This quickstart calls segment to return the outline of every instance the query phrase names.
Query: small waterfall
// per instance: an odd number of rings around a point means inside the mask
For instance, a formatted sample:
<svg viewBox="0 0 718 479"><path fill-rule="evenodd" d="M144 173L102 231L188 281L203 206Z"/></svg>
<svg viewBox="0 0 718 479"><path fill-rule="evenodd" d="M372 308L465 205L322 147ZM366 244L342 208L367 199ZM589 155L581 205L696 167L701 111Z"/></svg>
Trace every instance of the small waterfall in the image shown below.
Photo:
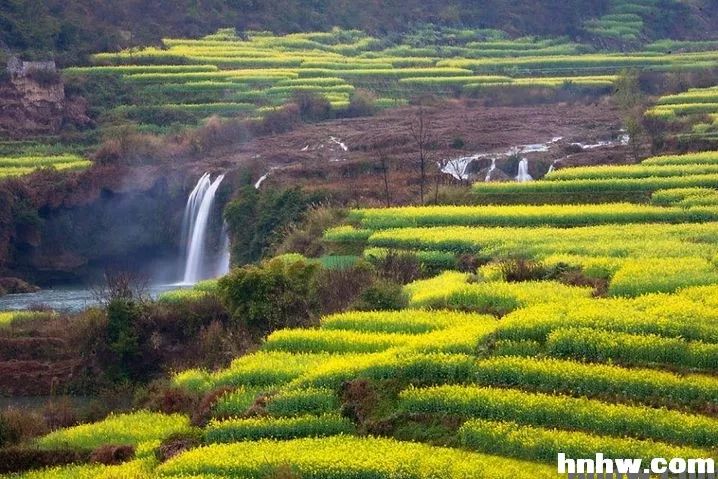
<svg viewBox="0 0 718 479"><path fill-rule="evenodd" d="M189 196L184 213L182 233L183 249L185 264L182 282L188 284L193 284L208 277L206 271L206 264L207 250L206 245L209 221L216 193L225 175L219 176L212 182L209 173L205 173L199 180Z"/></svg>
<svg viewBox="0 0 718 479"><path fill-rule="evenodd" d="M485 182L490 182L491 180L491 176L494 171L496 168L496 159L492 158L491 166L488 170L485 178Z"/></svg>
<svg viewBox="0 0 718 479"><path fill-rule="evenodd" d="M223 225L221 235L220 252L214 273L214 277L220 277L226 275L230 269L230 248L229 227L227 223L223 221Z"/></svg>
<svg viewBox="0 0 718 479"><path fill-rule="evenodd" d="M522 159L519 163L518 169L518 173L515 179L519 182L527 182L533 180L532 176L528 173L528 161L526 158L522 158Z"/></svg>
<svg viewBox="0 0 718 479"><path fill-rule="evenodd" d="M270 172L265 173L264 175L260 177L256 183L254 184L254 188L257 189L259 189L261 185L269 176L271 172L271 169Z"/></svg>
<svg viewBox="0 0 718 479"><path fill-rule="evenodd" d="M555 169L556 164L561 160L559 159L553 161L552 162L546 174L547 175L548 175L554 171Z"/></svg>

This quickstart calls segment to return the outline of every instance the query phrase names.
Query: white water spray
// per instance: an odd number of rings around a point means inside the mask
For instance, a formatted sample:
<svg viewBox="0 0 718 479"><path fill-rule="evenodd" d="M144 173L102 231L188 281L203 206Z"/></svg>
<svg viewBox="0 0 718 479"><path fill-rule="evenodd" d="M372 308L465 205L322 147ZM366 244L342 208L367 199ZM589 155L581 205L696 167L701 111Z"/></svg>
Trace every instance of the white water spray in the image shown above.
<svg viewBox="0 0 718 479"><path fill-rule="evenodd" d="M548 175L554 171L557 164L557 163L561 161L560 159L553 160L546 174L547 175Z"/></svg>
<svg viewBox="0 0 718 479"><path fill-rule="evenodd" d="M532 181L533 177L528 173L528 161L526 158L522 158L522 159L519 163L518 169L518 173L515 179L519 182L525 182Z"/></svg>
<svg viewBox="0 0 718 479"><path fill-rule="evenodd" d="M219 176L212 182L209 173L205 173L200 179L190 194L186 206L183 219L182 237L185 256L185 268L182 282L186 284L193 284L208 277L206 265L207 250L206 243L208 232L209 219L217 190L224 178L224 174Z"/></svg>
<svg viewBox="0 0 718 479"><path fill-rule="evenodd" d="M491 165L488 170L484 181L486 182L490 182L492 174L496 168L496 160L497 159L493 158L492 159Z"/></svg>
<svg viewBox="0 0 718 479"><path fill-rule="evenodd" d="M226 275L229 271L230 267L230 248L229 227L227 223L223 221L223 225L221 234L220 253L215 267L214 276L219 277Z"/></svg>

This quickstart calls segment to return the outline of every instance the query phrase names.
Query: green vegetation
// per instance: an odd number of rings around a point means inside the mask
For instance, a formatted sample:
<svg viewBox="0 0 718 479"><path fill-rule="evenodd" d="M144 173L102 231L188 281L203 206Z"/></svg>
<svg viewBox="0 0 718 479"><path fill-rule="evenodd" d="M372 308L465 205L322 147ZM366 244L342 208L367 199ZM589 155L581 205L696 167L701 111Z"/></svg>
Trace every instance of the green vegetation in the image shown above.
<svg viewBox="0 0 718 479"><path fill-rule="evenodd" d="M334 29L326 32L276 35L265 32L224 29L200 39L164 38L162 46L93 54L94 66L67 68L64 75L76 82L84 77L113 78L133 92L128 98L112 104L106 114L115 121L120 118L150 125L179 124L194 125L211 114L256 117L293 100L299 94L320 96L329 101L336 115L351 115L350 102L356 89L370 90L376 98L370 109L404 102L425 94L483 96L486 89L509 87L609 93L619 78L615 75L629 67L647 71L700 71L712 68L718 60L716 50L667 52L656 49L626 53L597 52L594 47L575 43L565 37L528 37L510 38L502 32L471 29L456 30L427 26L396 38L379 38L354 30ZM639 13L610 13L597 20L586 20L585 28L594 35L623 38L638 46L637 38L644 27L644 18L654 19L653 5L647 5L647 11ZM661 7L679 17L677 5ZM621 11L625 6L613 4L611 10Z"/></svg>
<svg viewBox="0 0 718 479"><path fill-rule="evenodd" d="M515 390L446 385L423 389L409 389L402 392L400 398L400 409L407 412L418 413L456 414L469 418L476 418L499 421L509 417L519 424L554 427L584 431L599 434L642 438L708 448L715 447L718 421L707 417L660 409L603 403L596 400L530 393Z"/></svg>
<svg viewBox="0 0 718 479"><path fill-rule="evenodd" d="M111 416L97 423L81 425L56 431L38 440L38 446L47 449L69 446L79 448L91 449L104 444L126 444L137 445L142 442L159 439L163 439L173 434L186 432L190 431L190 424L188 419L181 415L167 415L143 411L133 413Z"/></svg>
<svg viewBox="0 0 718 479"><path fill-rule="evenodd" d="M205 428L205 439L211 443L228 443L243 441L254 441L262 439L292 439L304 437L315 437L330 436L342 434L351 434L354 430L353 426L348 420L335 416L326 415L322 416L301 416L293 418L263 418L233 419L221 421L213 421Z"/></svg>
<svg viewBox="0 0 718 479"><path fill-rule="evenodd" d="M90 166L91 162L77 155L72 154L48 156L38 156L30 154L26 156L0 157L0 179L10 177L19 176L30 173L39 168L48 168L60 171L67 171L80 170Z"/></svg>
<svg viewBox="0 0 718 479"><path fill-rule="evenodd" d="M84 451L94 459L86 464L23 467L18 478L182 478L259 477L390 479L554 477L557 452L588 458L598 452L617 457L712 457L718 444L718 153L706 151L651 157L637 164L562 168L533 183L480 182L466 189L462 206L438 204L369 209L366 204L342 203L343 210L320 206L328 196L314 189L257 188L245 177L224 210L236 265L225 277L167 293L153 302L123 291L97 309L47 322L67 332L80 352L81 380L96 371L114 387L107 396L129 389L135 394L129 412L63 417L62 404L47 412L43 429L31 429L27 417L0 412L0 440L47 454ZM413 25L411 31L382 37L347 29L281 34L309 21L314 29L328 26L316 7L286 1L275 32L242 29L259 15L258 8L240 0L229 9L223 1L202 5L208 18L198 24L193 39L167 38L153 47L116 49L111 45L91 57L91 65L63 70L71 90L106 100L94 114L117 127L133 121L141 129L180 129L213 116L242 117L250 121L209 121L207 128L247 138L255 134L254 119L269 132L286 131L293 123L360 114L430 95L483 97L496 89L603 93L668 72L684 72L686 77L666 76L667 81L702 82L718 62L717 44L710 41L656 41L668 28L660 14L675 19L695 7L677 1L625 0L575 1L569 32L549 24L541 6L532 6L543 23L512 37L498 30ZM649 127L652 121L714 120L712 90L663 97L644 119ZM1 150L0 170L86 167L79 152L49 149L22 154ZM25 343L14 341L17 331L45 313L0 314L1 340L31 359L43 345L63 342L37 334ZM336 24L402 22L404 9L423 12L434 4L394 6L389 1L381 19L367 20L375 6L349 6ZM210 19L242 7L247 17L226 16L238 25L196 39L216 26ZM452 2L436 12L445 24L460 24L476 7L452 12ZM200 131L180 136L198 156L205 152ZM641 102L617 99L622 115ZM480 24L503 27L512 22L494 17ZM114 457L122 446L131 446L127 457ZM472 148L459 137L452 149ZM482 14L501 9L489 1ZM641 70L642 76L624 73L626 67ZM97 460L108 449L113 461ZM290 29L286 17L298 18Z"/></svg>

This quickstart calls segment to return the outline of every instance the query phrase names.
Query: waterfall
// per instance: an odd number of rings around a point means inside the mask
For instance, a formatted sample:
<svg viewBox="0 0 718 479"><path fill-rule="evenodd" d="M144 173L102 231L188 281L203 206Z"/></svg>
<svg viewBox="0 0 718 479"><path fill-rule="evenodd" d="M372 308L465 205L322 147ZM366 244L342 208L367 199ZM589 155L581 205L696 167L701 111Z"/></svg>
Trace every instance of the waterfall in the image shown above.
<svg viewBox="0 0 718 479"><path fill-rule="evenodd" d="M559 159L557 159L552 162L546 174L547 175L548 175L554 171L555 169L556 164L561 160Z"/></svg>
<svg viewBox="0 0 718 479"><path fill-rule="evenodd" d="M487 172L485 179L485 182L490 182L491 180L491 176L493 172L496 168L496 160L497 159L493 158L492 159L491 165Z"/></svg>
<svg viewBox="0 0 718 479"><path fill-rule="evenodd" d="M527 182L533 180L532 176L528 173L528 161L526 158L522 158L522 159L519 163L518 169L518 173L515 179L519 182Z"/></svg>
<svg viewBox="0 0 718 479"><path fill-rule="evenodd" d="M193 284L207 277L206 259L207 255L206 246L210 216L216 193L225 175L219 176L212 182L209 173L205 173L199 180L195 187L189 195L184 214L183 221L182 236L183 252L185 259L184 273L182 283Z"/></svg>
<svg viewBox="0 0 718 479"><path fill-rule="evenodd" d="M220 252L214 273L214 277L220 277L225 275L229 272L230 266L230 248L229 227L227 223L223 221L223 225L221 235Z"/></svg>

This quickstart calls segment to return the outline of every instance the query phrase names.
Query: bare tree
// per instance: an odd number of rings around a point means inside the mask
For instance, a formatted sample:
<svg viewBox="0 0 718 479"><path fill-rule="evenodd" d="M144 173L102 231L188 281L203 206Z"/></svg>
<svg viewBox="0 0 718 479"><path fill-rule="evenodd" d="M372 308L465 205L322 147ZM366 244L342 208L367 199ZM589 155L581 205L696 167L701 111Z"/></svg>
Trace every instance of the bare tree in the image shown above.
<svg viewBox="0 0 718 479"><path fill-rule="evenodd" d="M379 149L376 154L378 165L382 175L385 202L387 207L391 207L391 198L389 184L389 172L391 165L392 160L386 153L383 149Z"/></svg>
<svg viewBox="0 0 718 479"><path fill-rule="evenodd" d="M120 271L114 272L106 271L104 277L104 283L91 288L91 292L93 299L105 307L115 299L143 301L148 298L149 280L143 275L128 271Z"/></svg>
<svg viewBox="0 0 718 479"><path fill-rule="evenodd" d="M423 205L426 187L427 171L427 167L429 159L428 154L428 149L433 140L432 133L432 125L430 120L427 116L423 104L419 109L414 119L409 128L411 135L417 147L419 156L420 182L420 200Z"/></svg>

